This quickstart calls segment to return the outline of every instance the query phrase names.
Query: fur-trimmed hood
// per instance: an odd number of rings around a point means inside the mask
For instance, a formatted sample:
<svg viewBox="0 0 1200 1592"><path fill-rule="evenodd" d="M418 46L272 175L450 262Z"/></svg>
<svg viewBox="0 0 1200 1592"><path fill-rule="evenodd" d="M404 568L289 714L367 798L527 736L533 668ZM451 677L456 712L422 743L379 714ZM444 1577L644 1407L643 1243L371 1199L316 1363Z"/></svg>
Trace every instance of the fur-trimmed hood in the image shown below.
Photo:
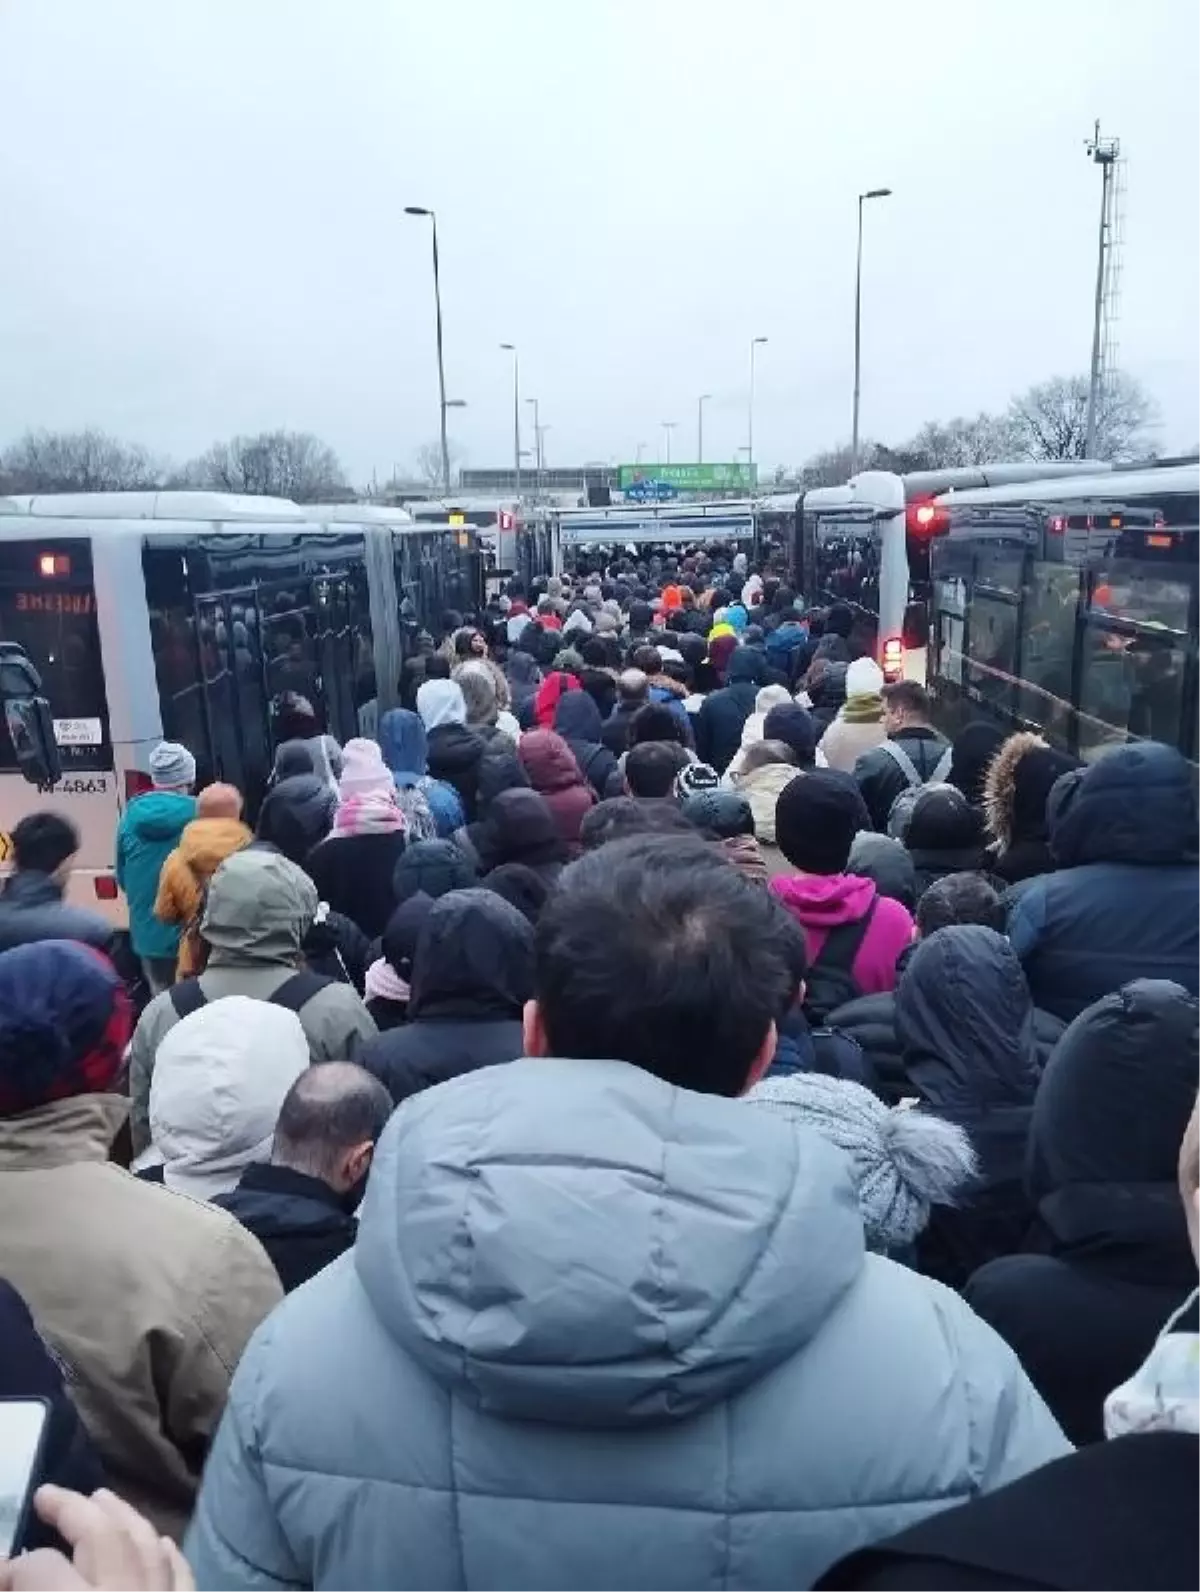
<svg viewBox="0 0 1200 1592"><path fill-rule="evenodd" d="M1058 778L1079 766L1074 759L1051 748L1039 734L1023 731L1010 736L999 749L989 767L983 786L984 811L988 833L1002 852L1022 841L1045 841L1047 837L1046 804L1051 789Z"/></svg>

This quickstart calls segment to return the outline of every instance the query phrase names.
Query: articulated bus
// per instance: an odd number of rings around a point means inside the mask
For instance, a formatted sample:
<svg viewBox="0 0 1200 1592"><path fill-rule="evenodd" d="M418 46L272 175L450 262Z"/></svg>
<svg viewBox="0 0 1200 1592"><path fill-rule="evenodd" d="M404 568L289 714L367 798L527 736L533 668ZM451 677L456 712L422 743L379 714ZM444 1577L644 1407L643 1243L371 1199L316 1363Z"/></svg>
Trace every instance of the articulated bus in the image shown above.
<svg viewBox="0 0 1200 1592"><path fill-rule="evenodd" d="M796 578L810 603L844 602L856 612L856 630L851 642L858 652L875 655L888 679L925 679L929 586L929 556L935 503L942 494L1026 482L1085 470L1088 474L1108 467L1065 462L1001 464L897 474L880 471L864 471L842 486L812 490L804 496L797 526Z"/></svg>
<svg viewBox="0 0 1200 1592"><path fill-rule="evenodd" d="M152 492L0 499L0 641L19 642L42 676L61 754L62 777L48 797L22 779L6 729L0 722L0 867L7 856L7 833L23 814L48 804L76 821L83 841L71 887L72 897L123 921L113 869L113 833L125 801L148 785L149 751L164 737L185 743L196 758L199 784L224 778L242 789L252 819L266 788L276 745L291 733L289 722L306 702L320 727L341 739L375 732L380 711L396 704L400 671L422 628L439 635L444 611L472 609L482 601L482 567L472 534L445 524L418 526L401 510L359 505L296 505L285 500L202 493Z"/></svg>
<svg viewBox="0 0 1200 1592"><path fill-rule="evenodd" d="M1197 757L1198 553L1200 549L1200 463L1148 467L944 495L935 499L929 524L930 638L928 678L942 727L952 733L969 719L987 717L1004 728L1037 727L1051 743L1088 761L1111 744L1150 737L1176 746L1194 763Z"/></svg>
<svg viewBox="0 0 1200 1592"><path fill-rule="evenodd" d="M418 524L437 522L473 530L482 557L485 577L490 591L498 588L515 575L527 585L536 577L553 571L548 518L538 510L528 513L519 501L466 497L452 497L443 500L410 502L404 506Z"/></svg>
<svg viewBox="0 0 1200 1592"><path fill-rule="evenodd" d="M727 501L615 505L611 507L561 510L554 515L553 545L557 558L555 573L562 567L571 570L588 561L589 554L610 552L619 554L632 547L643 557L654 551L678 552L681 547L720 544L753 554L756 545L757 523L753 501Z"/></svg>

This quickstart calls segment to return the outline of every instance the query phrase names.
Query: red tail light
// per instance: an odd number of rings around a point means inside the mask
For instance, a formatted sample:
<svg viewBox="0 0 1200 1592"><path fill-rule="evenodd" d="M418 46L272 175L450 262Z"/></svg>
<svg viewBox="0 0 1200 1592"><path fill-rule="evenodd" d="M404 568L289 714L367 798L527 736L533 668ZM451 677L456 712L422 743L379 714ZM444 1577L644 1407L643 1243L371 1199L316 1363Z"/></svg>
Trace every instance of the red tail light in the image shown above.
<svg viewBox="0 0 1200 1592"><path fill-rule="evenodd" d="M1065 516L1054 516L1049 519L1047 527L1049 533L1055 535L1064 535L1067 527L1067 521Z"/></svg>
<svg viewBox="0 0 1200 1592"><path fill-rule="evenodd" d="M886 681L891 682L899 679L903 676L904 651L902 638L893 636L885 640L882 650L882 668Z"/></svg>
<svg viewBox="0 0 1200 1592"><path fill-rule="evenodd" d="M112 901L117 899L119 892L115 877L110 875L101 875L94 878L94 890L96 898L103 901Z"/></svg>
<svg viewBox="0 0 1200 1592"><path fill-rule="evenodd" d="M147 792L153 788L153 782L149 774L137 769L131 769L126 771L124 778L124 794L126 802L140 794Z"/></svg>
<svg viewBox="0 0 1200 1592"><path fill-rule="evenodd" d="M909 503L906 508L906 529L909 534L917 537L924 538L946 534L949 529L949 514L947 509L927 499Z"/></svg>

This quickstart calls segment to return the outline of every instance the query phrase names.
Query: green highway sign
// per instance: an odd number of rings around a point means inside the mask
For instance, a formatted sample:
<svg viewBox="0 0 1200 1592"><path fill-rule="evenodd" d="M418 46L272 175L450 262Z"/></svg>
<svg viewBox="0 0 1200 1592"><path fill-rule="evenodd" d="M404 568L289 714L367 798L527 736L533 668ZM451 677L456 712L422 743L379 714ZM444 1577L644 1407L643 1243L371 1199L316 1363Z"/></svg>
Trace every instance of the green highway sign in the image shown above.
<svg viewBox="0 0 1200 1592"><path fill-rule="evenodd" d="M623 492L641 482L660 482L685 492L753 490L757 480L757 466L744 463L656 463L652 464L623 464L618 467L618 486Z"/></svg>

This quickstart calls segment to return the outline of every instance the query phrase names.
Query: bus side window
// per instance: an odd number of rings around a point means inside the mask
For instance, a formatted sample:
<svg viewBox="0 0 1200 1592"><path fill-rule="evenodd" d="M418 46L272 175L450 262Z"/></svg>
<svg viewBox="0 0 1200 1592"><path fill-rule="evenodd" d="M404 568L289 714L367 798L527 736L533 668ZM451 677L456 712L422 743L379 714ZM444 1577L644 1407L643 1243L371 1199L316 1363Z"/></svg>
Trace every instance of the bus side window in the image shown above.
<svg viewBox="0 0 1200 1592"><path fill-rule="evenodd" d="M1030 564L1022 614L1022 679L1018 690L1017 713L1024 719L1042 726L1065 745L1069 733L1072 710L1072 675L1080 578L1078 569L1072 565L1035 561Z"/></svg>

